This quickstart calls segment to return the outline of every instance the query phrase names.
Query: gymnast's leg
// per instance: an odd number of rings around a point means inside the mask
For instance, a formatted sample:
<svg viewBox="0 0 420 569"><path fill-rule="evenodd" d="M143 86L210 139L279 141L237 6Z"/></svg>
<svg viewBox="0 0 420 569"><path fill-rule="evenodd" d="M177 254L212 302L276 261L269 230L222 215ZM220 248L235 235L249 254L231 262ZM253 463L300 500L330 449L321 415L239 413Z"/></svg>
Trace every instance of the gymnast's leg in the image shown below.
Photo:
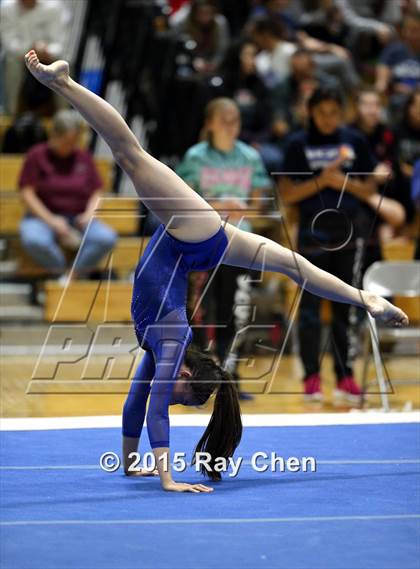
<svg viewBox="0 0 420 569"><path fill-rule="evenodd" d="M321 297L337 302L347 303L364 308L375 318L392 325L401 326L408 324L408 318L404 312L381 297L367 291L358 289L348 284L331 274L315 266L302 256L262 236L243 231L230 224L225 224L225 230L229 240L229 245L223 260L224 264L258 270L283 273L291 278L306 290Z"/></svg>
<svg viewBox="0 0 420 569"><path fill-rule="evenodd" d="M168 167L154 158L143 149L123 119L115 109L104 100L75 82L70 78L68 64L64 61L57 61L49 66L40 63L35 52L31 50L25 57L26 64L30 72L42 83L66 99L86 120L107 143L111 149L116 161L131 179L141 200L160 220L175 237L183 241L194 242L206 240L217 232L221 224L220 217L215 210Z"/></svg>

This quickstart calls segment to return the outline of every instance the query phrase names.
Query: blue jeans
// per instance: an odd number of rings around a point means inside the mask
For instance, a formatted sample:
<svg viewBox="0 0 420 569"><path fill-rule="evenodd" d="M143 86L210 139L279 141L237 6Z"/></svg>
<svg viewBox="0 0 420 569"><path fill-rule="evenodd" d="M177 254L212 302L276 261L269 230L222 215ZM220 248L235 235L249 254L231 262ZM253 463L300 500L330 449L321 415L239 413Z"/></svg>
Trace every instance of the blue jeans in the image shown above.
<svg viewBox="0 0 420 569"><path fill-rule="evenodd" d="M56 235L50 226L39 218L28 216L22 220L20 227L20 234L23 247L30 257L38 264L46 269L59 274L64 272L66 268L66 257L57 242ZM117 236L114 230L98 220L92 219L84 233L82 242L74 263L74 270L78 272L85 272L94 268L103 256L115 246L117 240ZM68 218L69 223L73 224L72 218Z"/></svg>

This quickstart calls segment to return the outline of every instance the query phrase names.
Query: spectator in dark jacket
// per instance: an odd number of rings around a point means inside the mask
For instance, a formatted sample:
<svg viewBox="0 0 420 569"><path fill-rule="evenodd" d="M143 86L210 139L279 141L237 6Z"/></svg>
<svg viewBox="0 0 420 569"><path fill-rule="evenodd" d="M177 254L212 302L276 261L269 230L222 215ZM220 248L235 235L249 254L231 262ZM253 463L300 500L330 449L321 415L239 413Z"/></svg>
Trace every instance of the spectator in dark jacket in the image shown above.
<svg viewBox="0 0 420 569"><path fill-rule="evenodd" d="M354 283L358 276L355 272L356 264L356 240L359 235L358 228L352 220L356 219L364 202L377 191L372 177L358 174L373 172L375 163L364 138L354 131L341 125L343 105L339 90L322 87L314 92L308 103L310 120L308 128L292 136L285 152L284 169L292 173L280 179L280 194L286 204L298 204L300 217L298 243L299 251L319 267L328 270L348 283ZM320 303L307 292L303 292L300 305L299 324L300 352L304 367L304 388L306 399L313 401L321 400L320 356L321 344ZM332 303L332 338L334 362L337 384L335 395L337 402L345 401L357 404L360 391L353 377L351 356L351 327L349 323L349 309L342 304Z"/></svg>
<svg viewBox="0 0 420 569"><path fill-rule="evenodd" d="M393 169L395 150L395 137L393 131L389 128L384 119L384 110L380 97L374 89L365 89L358 94L356 105L356 115L353 127L361 133L367 140L370 150L376 161L374 173L380 196L371 198L377 201L376 205L364 203L358 219L365 239L365 247L363 263L363 270L376 261L381 259L381 244L394 236L396 230L400 229L405 220L405 211L403 206L394 196L394 176Z"/></svg>
<svg viewBox="0 0 420 569"><path fill-rule="evenodd" d="M368 141L372 152L378 161L390 175L394 157L395 147L395 137L392 130L385 121L385 108L382 103L380 97L374 89L364 89L359 92L356 101L356 114L354 126L364 134Z"/></svg>
<svg viewBox="0 0 420 569"><path fill-rule="evenodd" d="M407 221L412 221L414 214L414 206L410 196L411 181L414 170L414 165L420 154L420 89L416 89L409 97L404 108L403 117L396 131L396 156L395 171L396 179L395 183L396 193L395 195L404 206L406 211Z"/></svg>

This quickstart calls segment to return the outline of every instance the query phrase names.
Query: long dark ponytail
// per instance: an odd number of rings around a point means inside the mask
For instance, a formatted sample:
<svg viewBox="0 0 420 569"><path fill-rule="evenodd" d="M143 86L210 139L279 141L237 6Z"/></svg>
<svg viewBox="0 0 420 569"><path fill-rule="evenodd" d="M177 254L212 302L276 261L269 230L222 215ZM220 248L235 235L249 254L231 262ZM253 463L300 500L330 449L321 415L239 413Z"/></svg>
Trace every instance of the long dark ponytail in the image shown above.
<svg viewBox="0 0 420 569"><path fill-rule="evenodd" d="M189 382L194 400L200 405L205 404L212 394L216 391L211 419L204 433L196 446L193 457L194 464L197 452L205 452L212 456L208 464L209 472L204 464L200 465L201 472L214 480L220 480L221 473L214 470L215 460L219 457L228 458L232 456L241 439L242 433L242 424L237 385L235 381L229 373L216 364L209 354L203 353L192 346L187 350L185 361L192 374Z"/></svg>
<svg viewBox="0 0 420 569"><path fill-rule="evenodd" d="M219 367L220 382L216 393L212 415L209 423L204 433L200 439L195 449L193 463L195 462L195 455L199 452L204 452L209 454L211 458L208 464L210 472L203 463L200 467L201 472L209 477L213 480L221 480L221 473L214 470L215 461L219 457L228 458L232 456L241 439L242 433L242 421L237 386L231 375Z"/></svg>

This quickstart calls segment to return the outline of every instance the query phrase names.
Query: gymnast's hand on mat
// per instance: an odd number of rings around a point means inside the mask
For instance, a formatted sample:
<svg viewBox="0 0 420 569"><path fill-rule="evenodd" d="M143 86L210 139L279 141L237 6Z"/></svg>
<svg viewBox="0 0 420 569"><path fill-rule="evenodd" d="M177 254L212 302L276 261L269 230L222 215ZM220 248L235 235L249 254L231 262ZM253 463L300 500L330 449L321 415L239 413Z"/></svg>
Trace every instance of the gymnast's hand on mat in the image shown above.
<svg viewBox="0 0 420 569"><path fill-rule="evenodd" d="M134 471L124 470L125 475L127 476L148 477L155 476L159 476L159 473L157 469L152 470L140 469L139 469Z"/></svg>
<svg viewBox="0 0 420 569"><path fill-rule="evenodd" d="M372 317L384 323L398 327L406 326L409 324L409 320L406 314L400 309L381 297L370 293L368 293L367 308Z"/></svg>
<svg viewBox="0 0 420 569"><path fill-rule="evenodd" d="M180 492L205 493L212 492L214 488L206 486L202 484L198 484L178 483L174 481L162 482L162 486L165 491Z"/></svg>
<svg viewBox="0 0 420 569"><path fill-rule="evenodd" d="M31 49L25 56L25 62L28 69L37 80L46 86L53 89L63 85L69 80L69 64L63 60L58 60L49 65L45 65L40 62L35 51Z"/></svg>

